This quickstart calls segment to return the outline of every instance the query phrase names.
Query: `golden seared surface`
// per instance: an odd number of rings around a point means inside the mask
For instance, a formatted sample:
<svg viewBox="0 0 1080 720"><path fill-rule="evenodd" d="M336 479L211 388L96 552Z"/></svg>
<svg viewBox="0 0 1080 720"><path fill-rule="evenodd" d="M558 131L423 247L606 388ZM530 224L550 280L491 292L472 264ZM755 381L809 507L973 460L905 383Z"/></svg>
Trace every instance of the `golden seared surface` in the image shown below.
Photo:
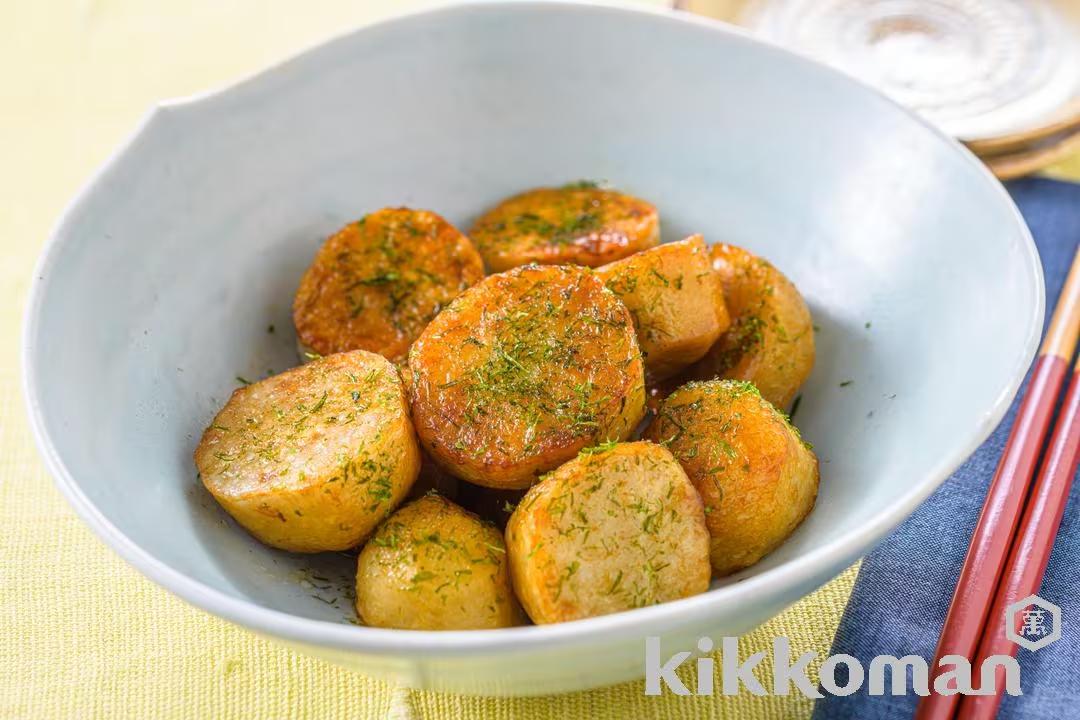
<svg viewBox="0 0 1080 720"><path fill-rule="evenodd" d="M195 453L195 462L205 486L226 511L258 539L277 548L298 552L342 550L355 546L402 501L419 472L420 455L396 368L383 357L363 350L329 356L236 390L204 433Z"/></svg>
<svg viewBox="0 0 1080 720"><path fill-rule="evenodd" d="M750 381L756 385L763 397L785 411L812 370L815 356L813 322L809 311L797 288L768 261L732 245L718 244L711 247L712 264L722 280L724 296L732 324L700 362L690 369L688 377L698 379L726 378Z"/></svg>
<svg viewBox="0 0 1080 720"><path fill-rule="evenodd" d="M541 188L525 192L505 200L477 219L470 233L490 272L499 272L528 263L553 264L574 264L596 267L653 246L659 242L659 222L657 210L647 202L613 190L602 189L588 183L578 183L556 188Z"/></svg>
<svg viewBox="0 0 1080 720"><path fill-rule="evenodd" d="M788 537L813 507L818 487L818 460L787 419L748 382L725 380L687 383L662 401L657 416L644 436L667 447L680 462L705 503L707 523L711 537L710 552L713 567L718 575L726 575L753 565Z"/></svg>
<svg viewBox="0 0 1080 720"><path fill-rule="evenodd" d="M356 608L362 622L375 627L422 630L454 630L499 628L521 624L525 618L512 591L503 536L495 527L436 494L429 494L404 506L383 523L358 556Z"/></svg>
<svg viewBox="0 0 1080 720"><path fill-rule="evenodd" d="M635 428L644 413L643 365L629 312L590 269L568 266L526 266L488 277L461 295L428 326L414 344L409 356L413 418L422 444L438 463L456 476L492 488L524 488L532 484L538 475L573 457L582 448L601 441L625 439Z"/></svg>
<svg viewBox="0 0 1080 720"><path fill-rule="evenodd" d="M483 261L470 241L440 216L429 211L387 207L347 226L324 242L303 277L294 301L293 317L301 347L321 355L357 349L374 351L396 362L403 361L412 342L432 318L456 296L483 277Z"/></svg>
<svg viewBox="0 0 1080 720"><path fill-rule="evenodd" d="M580 619L655 604L704 592L710 583L709 542L702 502L682 468L667 449L647 441L603 446L585 452L543 478L518 505L507 526L507 542L514 587L528 615L538 624Z"/></svg>
<svg viewBox="0 0 1080 720"><path fill-rule="evenodd" d="M713 271L708 248L699 234L681 241L665 244L638 253L598 269L608 288L623 300L632 314L644 359L647 379L652 382L668 378L702 357L730 325L719 274Z"/></svg>

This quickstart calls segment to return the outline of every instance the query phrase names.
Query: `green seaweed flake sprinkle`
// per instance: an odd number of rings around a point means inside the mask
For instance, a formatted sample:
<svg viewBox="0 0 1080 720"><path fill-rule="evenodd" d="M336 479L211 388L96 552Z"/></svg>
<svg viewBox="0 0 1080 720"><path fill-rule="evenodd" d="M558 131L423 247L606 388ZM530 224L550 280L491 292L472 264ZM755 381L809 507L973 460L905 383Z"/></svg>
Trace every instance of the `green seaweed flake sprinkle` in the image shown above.
<svg viewBox="0 0 1080 720"><path fill-rule="evenodd" d="M616 575L612 582L608 588L605 594L609 596L615 594L618 590L621 584L623 577L623 571L619 570Z"/></svg>
<svg viewBox="0 0 1080 720"><path fill-rule="evenodd" d="M385 285L397 281L400 277L399 272L391 270L379 273L370 277L356 281L356 285L373 286Z"/></svg>
<svg viewBox="0 0 1080 720"><path fill-rule="evenodd" d="M613 449L619 444L619 440L606 440L595 445L583 448L579 452L579 456L589 456L607 452Z"/></svg>
<svg viewBox="0 0 1080 720"><path fill-rule="evenodd" d="M598 189L604 187L606 181L600 181L585 179L582 179L564 184L561 189L569 190Z"/></svg>

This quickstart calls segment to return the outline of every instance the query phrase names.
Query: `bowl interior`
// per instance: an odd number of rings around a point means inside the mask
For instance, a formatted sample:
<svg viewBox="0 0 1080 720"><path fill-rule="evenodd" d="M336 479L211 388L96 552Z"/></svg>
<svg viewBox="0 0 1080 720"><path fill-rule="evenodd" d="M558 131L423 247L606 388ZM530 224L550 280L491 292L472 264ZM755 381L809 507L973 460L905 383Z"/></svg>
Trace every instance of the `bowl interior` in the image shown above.
<svg viewBox="0 0 1080 720"><path fill-rule="evenodd" d="M348 622L352 562L344 555L304 557L268 550L235 526L200 487L191 456L202 430L241 378L256 379L296 364L289 306L300 275L323 238L344 223L388 204L436 209L461 227L501 197L529 187L586 178L606 180L659 206L666 241L694 233L747 247L774 261L803 291L817 320L818 360L794 419L820 455L822 480L817 507L787 544L737 579L796 566L811 550L855 536L917 490L925 495L987 432L1029 361L1041 319L1041 272L1025 230L1000 187L955 146L889 102L831 71L707 24L612 8L538 4L453 8L360 30L219 94L161 108L67 214L41 267L27 335L30 401L56 464L105 520L160 562L222 593L306 618Z"/></svg>

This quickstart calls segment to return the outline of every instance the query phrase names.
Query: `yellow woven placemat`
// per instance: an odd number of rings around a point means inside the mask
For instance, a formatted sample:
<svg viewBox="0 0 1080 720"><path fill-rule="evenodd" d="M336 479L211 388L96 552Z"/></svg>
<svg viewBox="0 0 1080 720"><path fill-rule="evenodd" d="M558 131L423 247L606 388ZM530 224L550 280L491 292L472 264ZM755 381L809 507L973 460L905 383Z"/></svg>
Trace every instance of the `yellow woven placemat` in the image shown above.
<svg viewBox="0 0 1080 720"><path fill-rule="evenodd" d="M146 720L165 718L296 718L324 720L386 717L392 701L406 701L417 718L788 718L809 716L810 702L800 698L716 698L645 697L640 683L557 697L513 700L464 698L428 693L397 693L390 686L299 655L189 607L132 570L93 537L66 505L44 470L30 436L19 391L18 336L32 265L51 225L81 183L133 127L146 108L157 99L197 92L243 75L340 30L419 3L384 0L307 0L302 4L262 0L156 0L77 0L66 3L0 3L0 195L5 199L0 214L0 498L0 610L4 649L0 656L0 718L127 718ZM775 635L790 637L795 655L810 649L826 654L854 581L855 568L741 641L744 656L767 646Z"/></svg>

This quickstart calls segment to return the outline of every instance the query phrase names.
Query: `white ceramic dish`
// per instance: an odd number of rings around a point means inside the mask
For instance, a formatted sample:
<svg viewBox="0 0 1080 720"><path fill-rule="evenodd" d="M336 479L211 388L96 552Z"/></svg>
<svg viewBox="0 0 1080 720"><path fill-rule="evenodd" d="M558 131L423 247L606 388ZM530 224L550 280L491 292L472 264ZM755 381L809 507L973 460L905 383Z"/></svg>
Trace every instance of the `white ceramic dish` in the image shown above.
<svg viewBox="0 0 1080 720"><path fill-rule="evenodd" d="M476 693L548 693L611 683L641 675L645 635L662 635L665 653L692 646L699 636L746 632L840 572L898 523L973 451L1000 419L1034 353L1043 317L1042 270L1027 230L1005 192L970 154L885 98L832 71L705 20L611 7L539 2L460 5L390 21L352 32L218 93L159 105L65 212L38 267L27 316L24 362L30 417L47 464L76 510L111 547L149 577L198 607L323 658L415 686ZM241 376L259 376L295 363L288 308L299 277L323 236L349 220L390 203L433 208L462 225L499 198L521 188L582 178L604 178L659 205L666 240L696 232L749 247L776 261L804 291L820 325L818 362L796 418L821 455L823 480L817 508L789 542L755 568L684 601L563 625L474 632L405 632L355 627L346 603L302 578L305 567L348 584L351 566L341 555L315 559L267 550L240 530L213 504L196 479L191 454L200 432Z"/></svg>

